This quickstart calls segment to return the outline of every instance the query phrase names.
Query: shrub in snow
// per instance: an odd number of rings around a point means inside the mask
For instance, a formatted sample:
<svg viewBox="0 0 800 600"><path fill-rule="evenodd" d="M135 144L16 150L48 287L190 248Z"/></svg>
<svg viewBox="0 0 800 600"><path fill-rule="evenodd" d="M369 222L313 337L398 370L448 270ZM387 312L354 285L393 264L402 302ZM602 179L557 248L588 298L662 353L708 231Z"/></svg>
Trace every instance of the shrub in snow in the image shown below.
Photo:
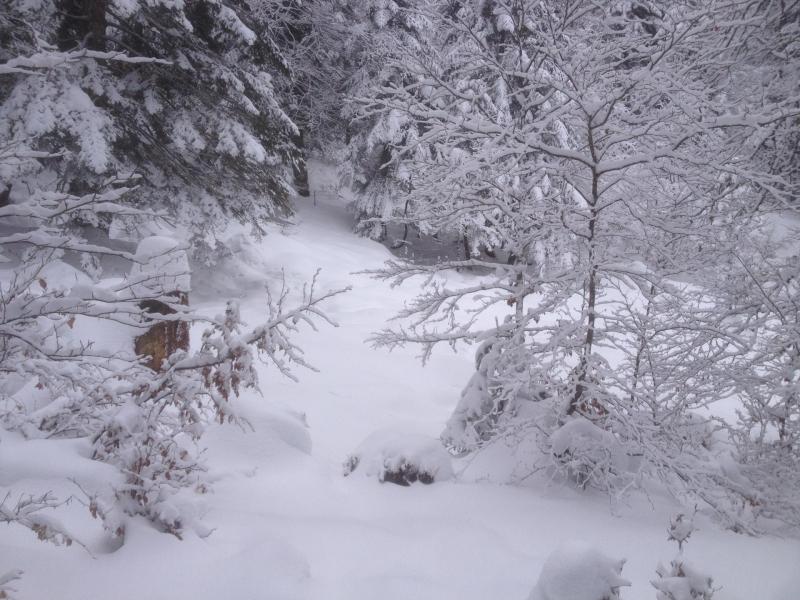
<svg viewBox="0 0 800 600"><path fill-rule="evenodd" d="M670 566L666 568L660 563L655 571L659 578L650 582L657 590L656 600L710 600L714 594L713 581L711 577L697 570L686 561L683 554L684 545L695 529L691 518L683 514L678 514L671 519L670 526L668 530L668 539L677 543L679 550L677 556L670 562Z"/></svg>
<svg viewBox="0 0 800 600"><path fill-rule="evenodd" d="M710 600L715 590L712 586L713 582L711 577L695 569L684 560L675 558L670 564L670 568L665 568L660 564L656 571L660 578L651 582L658 591L656 595L657 600Z"/></svg>
<svg viewBox="0 0 800 600"><path fill-rule="evenodd" d="M670 519L670 525L668 529L668 541L674 541L678 544L679 552L683 552L683 546L688 540L695 529L693 519L682 513L678 513Z"/></svg>
<svg viewBox="0 0 800 600"><path fill-rule="evenodd" d="M454 452L458 454L474 449L493 435L499 417L503 412L504 406L495 402L490 391L490 376L494 374L494 366L497 360L498 347L490 341L482 344L476 352L476 370L461 393L460 399L442 434L442 441Z"/></svg>
<svg viewBox="0 0 800 600"><path fill-rule="evenodd" d="M424 484L428 484L453 478L453 471L450 456L439 441L422 435L385 431L381 431L372 434L349 456L344 466L344 475L347 476L356 471L368 477L375 477L381 482L388 482L404 486L418 481Z"/></svg>
<svg viewBox="0 0 800 600"><path fill-rule="evenodd" d="M552 553L545 562L536 585L527 600L618 600L620 596L620 588L630 586L630 582L620 576L625 560L613 560L595 548L583 543L574 542L561 546Z"/></svg>
<svg viewBox="0 0 800 600"><path fill-rule="evenodd" d="M476 353L476 370L463 390L459 401L447 423L441 437L446 447L455 454L461 454L478 449L505 432L507 428L524 417L539 418L549 405L542 402L552 398L546 386L527 377L526 361L530 358L519 345L515 335L508 337L492 336L481 344ZM506 324L513 335L513 321L507 318Z"/></svg>
<svg viewBox="0 0 800 600"><path fill-rule="evenodd" d="M257 388L258 382L253 364L257 353L287 377L294 378L291 368L296 365L310 367L302 357L302 352L290 338L301 322L313 326L312 315L327 320L317 306L332 294L324 294L317 299L314 282L305 290L303 304L287 311L288 290L284 288L276 299L268 293L268 322L244 332L237 304L229 301L225 314L213 319L203 334L200 350L193 354L179 351L169 357L157 374L147 368L134 387L116 399L120 403L105 417L99 430L93 437L94 457L116 465L127 475L126 485L116 490L116 501L127 514L143 514L166 531L178 535L186 523L171 499L177 491L185 488L206 489L200 476L204 469L196 443L204 431L204 424L212 417L220 422L241 422L231 404L244 388ZM118 520L113 509L109 511L96 502L98 514L108 521L107 526L116 533Z"/></svg>

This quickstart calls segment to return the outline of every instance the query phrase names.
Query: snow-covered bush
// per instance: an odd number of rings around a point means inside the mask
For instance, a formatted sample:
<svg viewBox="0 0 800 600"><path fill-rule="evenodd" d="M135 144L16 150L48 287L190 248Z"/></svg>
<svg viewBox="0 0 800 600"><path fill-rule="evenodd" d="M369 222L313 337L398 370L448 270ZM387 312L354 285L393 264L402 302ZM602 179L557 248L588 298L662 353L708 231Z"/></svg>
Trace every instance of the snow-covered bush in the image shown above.
<svg viewBox="0 0 800 600"><path fill-rule="evenodd" d="M461 396L442 433L442 440L452 453L461 454L479 449L492 440L514 429L522 419L550 429L557 408L559 391L553 383L537 376L536 368L528 363L529 356L519 338L522 332L516 329L513 317L507 317L504 327L498 328L497 335L491 335L479 344L475 360L476 370L463 390Z"/></svg>
<svg viewBox="0 0 800 600"><path fill-rule="evenodd" d="M658 590L656 600L710 600L715 590L712 586L713 582L711 577L695 569L683 559L676 558L672 560L668 569L660 565L656 569L659 579L652 581L652 585Z"/></svg>
<svg viewBox="0 0 800 600"><path fill-rule="evenodd" d="M426 484L447 480L453 478L453 470L450 456L438 440L421 435L384 430L376 432L367 437L347 459L344 466L344 476L357 472L363 476L376 478L381 482L388 482L403 486L407 486L417 481Z"/></svg>
<svg viewBox="0 0 800 600"><path fill-rule="evenodd" d="M630 586L630 582L621 576L625 560L616 560L610 558L597 549L585 543L575 542L565 544L554 551L545 562L536 584L527 600L618 600L620 596L620 588Z"/></svg>
<svg viewBox="0 0 800 600"><path fill-rule="evenodd" d="M503 364L508 361L503 352L507 345L504 340L492 338L481 344L477 351L475 360L476 370L465 387L442 435L443 442L454 454L460 454L479 448L481 444L494 437L503 424L503 418L513 414L515 407L509 405L513 400L501 395L507 389L499 383L504 380Z"/></svg>
<svg viewBox="0 0 800 600"><path fill-rule="evenodd" d="M684 557L684 546L694 529L692 518L684 514L677 514L671 520L668 532L668 539L677 543L679 548L677 556L670 562L669 569L659 564L656 570L659 579L651 581L652 585L658 590L656 596L657 600L710 600L716 590L713 586L713 581L711 577L699 571L689 564Z"/></svg>

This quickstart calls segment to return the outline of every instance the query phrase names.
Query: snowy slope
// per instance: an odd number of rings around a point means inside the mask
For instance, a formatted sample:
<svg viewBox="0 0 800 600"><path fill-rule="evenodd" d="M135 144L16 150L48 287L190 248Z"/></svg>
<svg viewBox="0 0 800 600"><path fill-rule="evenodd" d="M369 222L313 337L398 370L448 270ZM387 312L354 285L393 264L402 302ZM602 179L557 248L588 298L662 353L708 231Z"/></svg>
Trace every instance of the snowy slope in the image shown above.
<svg viewBox="0 0 800 600"><path fill-rule="evenodd" d="M262 279L278 282L283 266L287 281L296 286L320 267L323 287L354 286L350 293L332 299L327 311L341 326L303 333L300 342L318 372L297 372L301 383L292 383L265 367L260 372L263 395L247 394L237 404L254 431L214 425L205 439L214 491L191 500L203 524L215 530L205 538L188 531L183 541L154 531L143 521L129 528L126 544L114 553L103 547L99 526L74 502L59 511L90 549L46 546L21 527L0 528L0 573L19 567L26 573L16 586L21 600L215 600L223 598L247 600L522 600L528 596L549 553L565 540L585 540L612 557L628 557L622 576L633 583L621 596L632 600L656 597L649 582L659 561L668 562L675 552L665 533L672 507L666 499L637 500L611 511L604 497L555 486L524 488L454 481L406 487L378 483L374 478L342 477L342 461L370 434L385 427L433 438L439 434L473 368L472 353L437 353L424 369L411 348L388 353L364 343L414 292L413 286L396 290L354 272L377 267L391 255L384 247L350 233L350 219L341 205L301 199L296 224L277 228L254 248L243 243L240 259L194 275L192 302L203 311L220 312L226 298L241 297L244 319L255 322L263 304ZM702 520L687 549L688 559L714 577L718 600L795 600L800 597L800 542L773 538L750 538L723 531ZM21 491L53 491L62 496L76 491L61 480L63 468L80 480L97 482L113 476L109 467L87 460L83 442L28 442L7 434L0 444L0 483ZM318 170L312 187L326 184Z"/></svg>

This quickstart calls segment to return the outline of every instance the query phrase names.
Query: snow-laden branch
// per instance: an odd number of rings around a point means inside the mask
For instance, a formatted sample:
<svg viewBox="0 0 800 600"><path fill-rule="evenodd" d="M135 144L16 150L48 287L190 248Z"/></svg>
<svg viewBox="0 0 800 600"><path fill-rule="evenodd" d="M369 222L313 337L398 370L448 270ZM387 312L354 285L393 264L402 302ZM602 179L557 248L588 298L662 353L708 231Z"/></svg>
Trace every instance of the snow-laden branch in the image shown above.
<svg viewBox="0 0 800 600"><path fill-rule="evenodd" d="M0 502L0 524L14 523L27 528L34 532L39 539L59 545L63 544L68 546L77 540L59 521L46 515L42 511L52 510L62 505L65 501L58 501L49 492L38 496L21 496L13 506L9 504L10 491ZM0 581L1 586L4 581Z"/></svg>
<svg viewBox="0 0 800 600"><path fill-rule="evenodd" d="M77 51L63 52L48 51L36 53L26 57L18 57L0 64L0 75L20 74L35 75L56 68L62 68L81 61L89 59L134 64L153 64L172 65L171 61L162 59L130 56L123 52L103 52L87 49L75 50Z"/></svg>

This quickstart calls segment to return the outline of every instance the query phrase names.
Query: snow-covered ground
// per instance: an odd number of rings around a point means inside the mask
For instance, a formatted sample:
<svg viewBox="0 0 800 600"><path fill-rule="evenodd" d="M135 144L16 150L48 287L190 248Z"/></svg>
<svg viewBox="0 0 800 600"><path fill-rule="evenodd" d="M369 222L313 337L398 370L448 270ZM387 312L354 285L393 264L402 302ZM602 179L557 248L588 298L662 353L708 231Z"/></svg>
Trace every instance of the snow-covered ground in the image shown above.
<svg viewBox="0 0 800 600"><path fill-rule="evenodd" d="M551 486L516 487L458 479L400 487L369 477L343 477L343 462L373 432L384 429L437 438L472 371L473 353L438 352L424 369L410 347L389 353L364 342L415 293L412 285L397 290L355 272L380 266L391 254L381 245L352 235L350 217L338 203L301 200L295 225L279 227L253 248L244 244L240 264L228 263L195 275L193 304L204 311L220 312L227 298L240 298L245 319L255 324L264 304L260 280L279 281L283 267L287 281L296 286L320 267L322 287L352 286L352 292L334 298L326 308L341 327L321 326L318 332L304 331L299 339L308 359L320 372L299 372L297 384L264 367L260 373L263 396L247 392L236 404L254 429L245 432L233 425L212 426L205 440L213 490L194 499L199 521L214 531L205 538L188 530L183 541L155 531L142 520L129 525L125 545L114 553L104 546L100 526L77 501L60 509L61 516L87 546L56 547L39 542L28 530L15 526L0 528L0 574L17 567L26 572L16 586L20 600L219 600L525 600L552 550L564 542L582 539L612 558L628 558L622 574L633 586L622 591L623 599L656 598L650 583L658 563L670 561L676 548L665 539L669 516L675 509L666 498L637 499L611 510L603 496ZM691 562L714 577L717 600L795 600L800 597L800 541L788 539L747 537L722 530L701 519L685 553ZM77 490L63 479L65 470L78 481L99 485L114 469L88 459L83 441L25 441L6 432L0 444L0 486L13 486L14 493L52 490L62 497Z"/></svg>

